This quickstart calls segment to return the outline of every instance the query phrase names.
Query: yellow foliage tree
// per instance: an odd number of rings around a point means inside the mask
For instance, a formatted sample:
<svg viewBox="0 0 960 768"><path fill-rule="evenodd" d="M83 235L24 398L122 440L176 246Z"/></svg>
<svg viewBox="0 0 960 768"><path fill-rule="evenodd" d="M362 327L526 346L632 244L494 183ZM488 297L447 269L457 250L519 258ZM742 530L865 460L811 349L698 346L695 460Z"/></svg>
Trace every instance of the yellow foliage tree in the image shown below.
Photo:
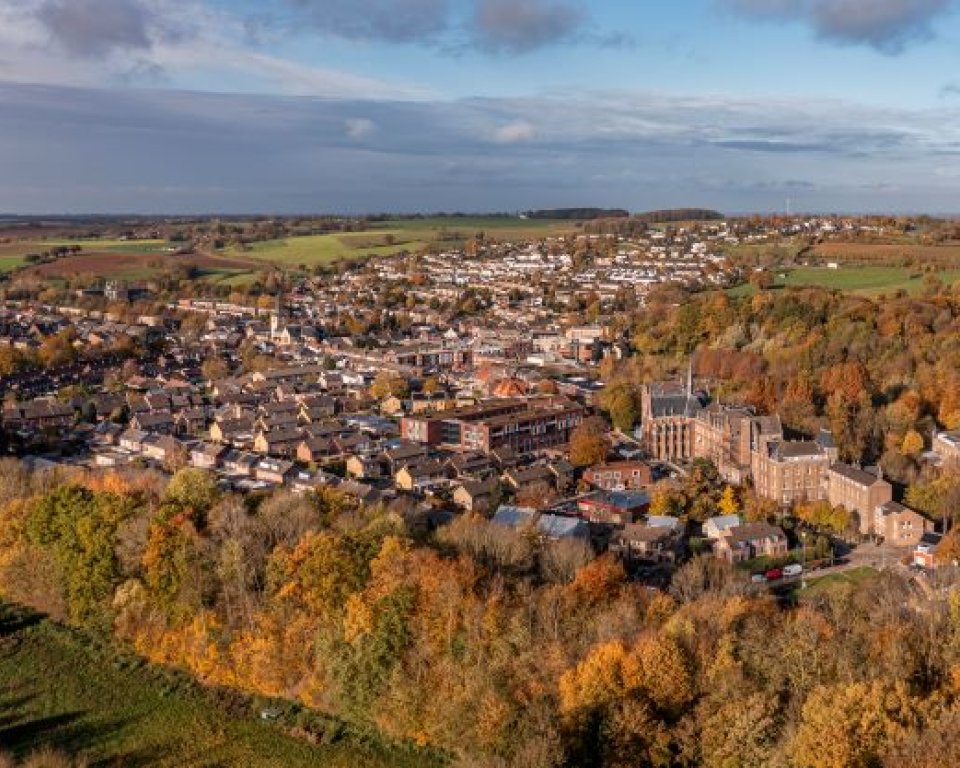
<svg viewBox="0 0 960 768"><path fill-rule="evenodd" d="M803 707L800 725L789 747L791 762L797 768L865 768L879 764L883 750L916 716L916 702L912 700L902 683L891 686L879 682L850 684L845 682L815 689L807 699Z"/></svg>
<svg viewBox="0 0 960 768"><path fill-rule="evenodd" d="M728 484L724 490L718 505L718 509L722 515L734 515L739 513L739 505L734 488Z"/></svg>
<svg viewBox="0 0 960 768"><path fill-rule="evenodd" d="M901 446L901 452L906 455L911 456L916 455L922 452L924 448L924 440L921 434L912 429L907 432L902 441Z"/></svg>

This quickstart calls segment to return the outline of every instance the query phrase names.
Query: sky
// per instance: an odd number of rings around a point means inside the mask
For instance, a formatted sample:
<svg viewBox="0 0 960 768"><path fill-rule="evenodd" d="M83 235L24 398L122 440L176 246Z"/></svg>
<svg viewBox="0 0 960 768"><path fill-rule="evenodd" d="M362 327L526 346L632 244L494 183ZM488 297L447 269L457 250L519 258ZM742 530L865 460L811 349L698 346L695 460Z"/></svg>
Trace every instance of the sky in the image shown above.
<svg viewBox="0 0 960 768"><path fill-rule="evenodd" d="M683 206L711 207L731 214L780 211L960 214L960 0L0 0L0 211L8 213L344 213L487 212L587 206L622 207L634 211Z"/></svg>

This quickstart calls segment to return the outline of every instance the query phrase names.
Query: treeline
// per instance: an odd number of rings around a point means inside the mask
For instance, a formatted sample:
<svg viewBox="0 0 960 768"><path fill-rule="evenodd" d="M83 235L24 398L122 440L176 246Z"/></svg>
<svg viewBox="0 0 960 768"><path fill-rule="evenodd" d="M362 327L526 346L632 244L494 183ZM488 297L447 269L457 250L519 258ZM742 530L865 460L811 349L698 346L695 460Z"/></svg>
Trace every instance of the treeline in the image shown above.
<svg viewBox="0 0 960 768"><path fill-rule="evenodd" d="M588 208L570 208L535 210L527 212L526 216L531 219L574 220L616 219L629 217L629 211L622 209Z"/></svg>
<svg viewBox="0 0 960 768"><path fill-rule="evenodd" d="M639 221L651 224L671 223L693 221L718 221L724 219L724 215L714 210L695 208L680 208L678 209L666 209L634 214L633 217Z"/></svg>
<svg viewBox="0 0 960 768"><path fill-rule="evenodd" d="M796 607L782 607L737 572L711 559L696 559L679 571L668 594L630 583L617 562L548 549L529 535L509 533L480 518L464 517L433 536L386 509L363 509L329 490L307 496L222 496L210 475L185 469L168 481L156 474L28 474L15 462L0 463L0 590L5 598L29 604L68 622L112 632L154 661L186 668L202 682L291 699L388 736L442 749L457 766L712 766L778 766L800 768L939 766L960 762L959 719L960 610L952 593L940 590L921 598L898 575L824 591Z"/></svg>

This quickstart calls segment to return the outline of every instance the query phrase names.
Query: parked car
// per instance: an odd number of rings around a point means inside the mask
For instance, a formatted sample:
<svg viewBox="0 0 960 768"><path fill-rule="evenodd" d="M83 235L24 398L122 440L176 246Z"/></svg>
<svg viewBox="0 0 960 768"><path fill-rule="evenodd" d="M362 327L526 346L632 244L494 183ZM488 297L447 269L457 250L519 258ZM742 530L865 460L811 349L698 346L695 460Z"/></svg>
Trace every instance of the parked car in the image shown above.
<svg viewBox="0 0 960 768"><path fill-rule="evenodd" d="M751 575L751 582L760 584L765 583L767 580L766 576L762 573L756 573Z"/></svg>
<svg viewBox="0 0 960 768"><path fill-rule="evenodd" d="M764 575L767 580L770 581L778 580L782 578L784 574L783 570L778 568L773 568L767 571L766 571Z"/></svg>
<svg viewBox="0 0 960 768"><path fill-rule="evenodd" d="M800 564L791 564L783 567L783 575L786 577L793 577L800 576L803 572L803 566Z"/></svg>

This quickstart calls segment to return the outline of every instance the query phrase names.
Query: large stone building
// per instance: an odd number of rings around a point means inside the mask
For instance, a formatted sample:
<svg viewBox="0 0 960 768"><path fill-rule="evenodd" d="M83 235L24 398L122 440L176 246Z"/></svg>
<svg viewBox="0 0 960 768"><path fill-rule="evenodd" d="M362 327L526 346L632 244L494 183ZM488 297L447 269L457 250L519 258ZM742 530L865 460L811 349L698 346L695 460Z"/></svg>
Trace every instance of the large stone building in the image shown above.
<svg viewBox="0 0 960 768"><path fill-rule="evenodd" d="M892 486L884 480L879 469L870 471L846 464L837 462L830 467L828 474L827 499L832 506L840 506L857 515L859 532L864 535L879 533L876 529L876 516L878 508L892 501Z"/></svg>
<svg viewBox="0 0 960 768"><path fill-rule="evenodd" d="M943 463L955 465L960 464L960 432L956 431L944 432L938 432L934 431L932 445L932 450Z"/></svg>
<svg viewBox="0 0 960 768"><path fill-rule="evenodd" d="M677 384L649 384L644 386L641 392L641 439L649 455L657 461L687 461L695 458L694 447L694 428L696 413L706 405L706 396L701 393L694 393L692 387L692 377L688 377L687 387Z"/></svg>
<svg viewBox="0 0 960 768"><path fill-rule="evenodd" d="M759 497L775 501L785 506L801 502L823 500L828 498L828 478L830 467L837 459L837 450L830 434L823 430L816 440L798 441L785 440L781 435L763 435L758 426L754 425L752 439L751 470L754 487Z"/></svg>

